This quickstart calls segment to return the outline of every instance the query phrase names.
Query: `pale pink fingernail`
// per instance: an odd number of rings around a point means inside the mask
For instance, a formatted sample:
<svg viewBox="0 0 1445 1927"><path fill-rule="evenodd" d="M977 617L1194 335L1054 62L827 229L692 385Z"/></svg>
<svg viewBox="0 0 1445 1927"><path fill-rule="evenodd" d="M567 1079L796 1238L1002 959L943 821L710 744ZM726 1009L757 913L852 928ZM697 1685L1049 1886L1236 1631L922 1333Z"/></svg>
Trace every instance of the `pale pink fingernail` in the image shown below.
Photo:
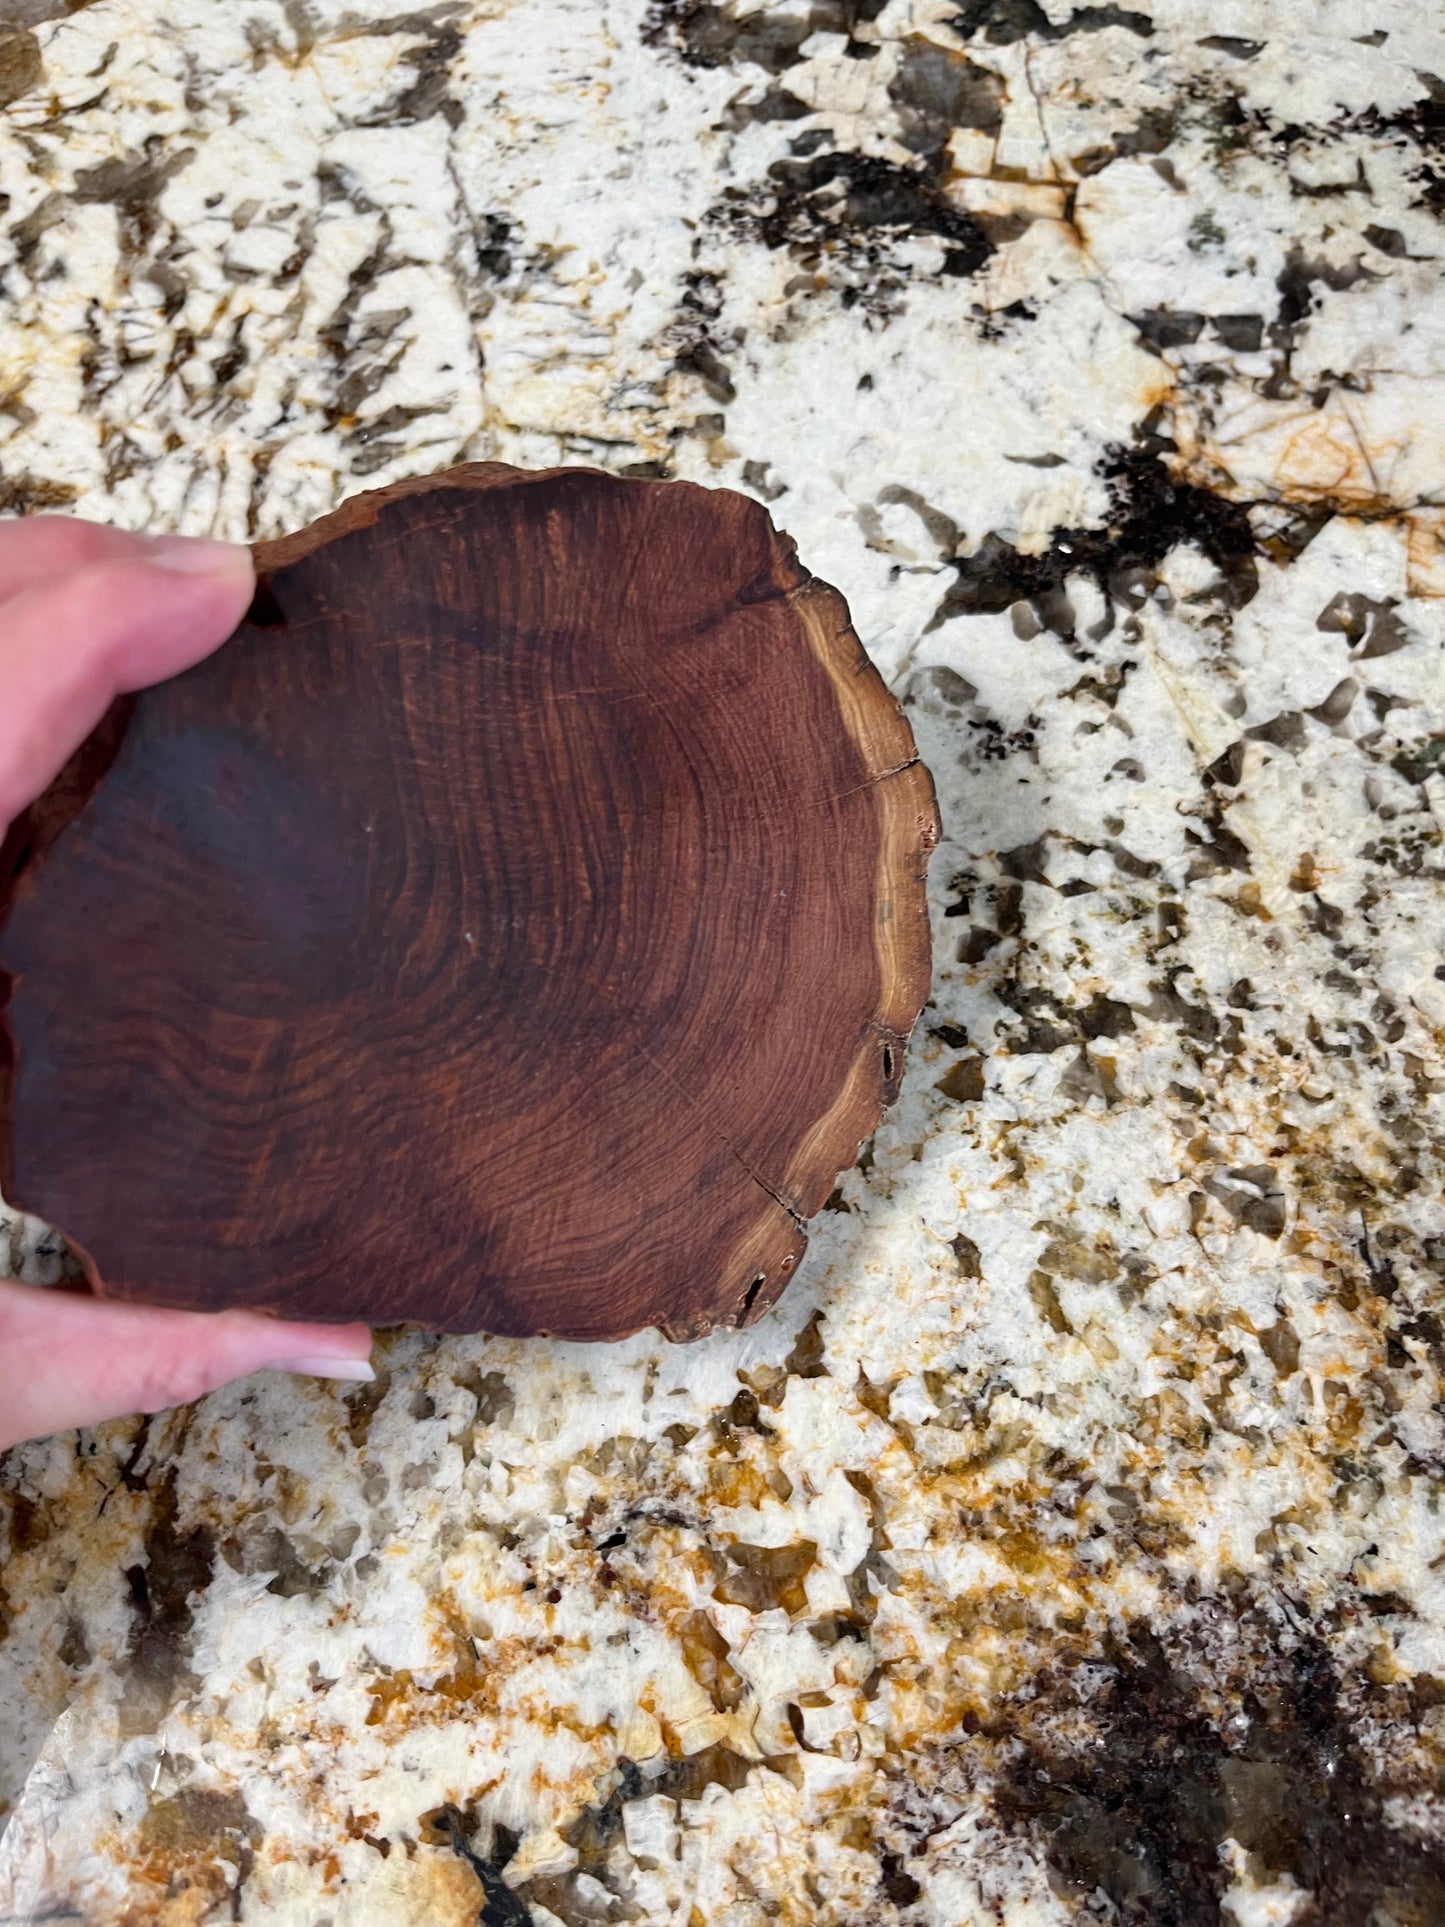
<svg viewBox="0 0 1445 1927"><path fill-rule="evenodd" d="M375 1373L370 1364L364 1360L320 1356L291 1358L273 1361L272 1368L297 1375L304 1375L330 1379L363 1382L375 1381Z"/></svg>
<svg viewBox="0 0 1445 1927"><path fill-rule="evenodd" d="M147 558L154 566L189 574L232 575L250 571L252 567L250 551L242 545L197 538L166 537L151 543Z"/></svg>

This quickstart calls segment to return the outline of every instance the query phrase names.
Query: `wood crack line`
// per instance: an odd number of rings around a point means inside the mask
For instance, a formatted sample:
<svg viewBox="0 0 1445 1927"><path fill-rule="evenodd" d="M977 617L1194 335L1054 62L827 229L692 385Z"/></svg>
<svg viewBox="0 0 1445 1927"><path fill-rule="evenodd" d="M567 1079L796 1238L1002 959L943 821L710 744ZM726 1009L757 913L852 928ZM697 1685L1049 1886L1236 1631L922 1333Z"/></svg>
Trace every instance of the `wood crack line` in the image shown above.
<svg viewBox="0 0 1445 1927"><path fill-rule="evenodd" d="M761 1188L786 1214L800 1231L806 1231L806 1222L789 1199L758 1173L726 1134L717 1128L710 1120L703 1118L704 1126L710 1137L722 1145L749 1178ZM645 1050L640 1050L639 1055L676 1090L690 1109L697 1113L698 1108L695 1101L682 1083L667 1067Z"/></svg>
<svg viewBox="0 0 1445 1927"><path fill-rule="evenodd" d="M806 807L816 809L829 806L877 785L920 765L922 761L921 755L915 752L912 756L894 767L878 772L844 791L833 793L815 801Z"/></svg>

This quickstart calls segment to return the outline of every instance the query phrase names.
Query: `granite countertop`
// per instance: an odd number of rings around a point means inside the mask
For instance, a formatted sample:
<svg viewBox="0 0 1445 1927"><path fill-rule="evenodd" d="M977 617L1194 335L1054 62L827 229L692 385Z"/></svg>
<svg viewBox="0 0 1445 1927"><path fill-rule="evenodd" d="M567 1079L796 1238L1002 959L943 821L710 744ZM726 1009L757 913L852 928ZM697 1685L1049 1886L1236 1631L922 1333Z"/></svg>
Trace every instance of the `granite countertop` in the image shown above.
<svg viewBox="0 0 1445 1927"><path fill-rule="evenodd" d="M802 1277L760 1326L680 1349L646 1336L614 1348L382 1335L376 1385L349 1393L263 1376L178 1413L16 1450L0 1478L0 1922L360 1924L927 1923L1422 1924L1445 1919L1445 1222L1440 1145L1445 1030L1445 302L1445 42L1416 0L1128 0L455 0L380 17L328 0L2 0L0 37L0 503L236 537L297 527L357 488L474 457L687 477L756 494L849 603L937 778L946 832L932 869L938 971L899 1105L822 1213ZM55 1240L12 1220L13 1265L53 1277Z"/></svg>

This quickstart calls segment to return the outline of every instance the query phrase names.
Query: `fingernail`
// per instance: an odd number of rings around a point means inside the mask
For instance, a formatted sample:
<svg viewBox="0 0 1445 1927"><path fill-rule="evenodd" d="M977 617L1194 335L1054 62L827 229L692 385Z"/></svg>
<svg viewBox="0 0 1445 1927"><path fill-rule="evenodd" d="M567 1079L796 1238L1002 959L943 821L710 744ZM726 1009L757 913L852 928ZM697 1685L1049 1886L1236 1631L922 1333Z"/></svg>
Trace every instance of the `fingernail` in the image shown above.
<svg viewBox="0 0 1445 1927"><path fill-rule="evenodd" d="M167 537L152 542L147 559L155 566L189 574L238 574L252 568L250 550L237 544L196 538Z"/></svg>
<svg viewBox="0 0 1445 1927"><path fill-rule="evenodd" d="M321 1356L293 1358L273 1361L272 1369L295 1374L337 1380L364 1382L374 1381L375 1373L368 1361Z"/></svg>

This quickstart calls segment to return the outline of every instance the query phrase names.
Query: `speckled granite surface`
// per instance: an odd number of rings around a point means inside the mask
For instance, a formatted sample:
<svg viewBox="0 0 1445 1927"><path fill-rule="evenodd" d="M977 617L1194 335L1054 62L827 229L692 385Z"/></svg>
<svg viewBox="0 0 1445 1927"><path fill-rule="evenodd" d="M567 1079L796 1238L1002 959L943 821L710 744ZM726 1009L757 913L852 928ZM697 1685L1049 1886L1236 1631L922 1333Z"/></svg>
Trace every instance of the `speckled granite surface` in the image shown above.
<svg viewBox="0 0 1445 1927"><path fill-rule="evenodd" d="M1445 740L1444 34L1398 0L1148 0L1070 10L1058 0L460 0L390 17L273 0L3 0L0 63L0 499L231 536L297 526L356 487L469 457L584 461L745 487L770 502L907 701L946 819L934 873L938 974L899 1107L823 1213L804 1276L762 1326L687 1349L384 1339L377 1386L353 1394L258 1379L179 1415L16 1451L0 1483L9 1546L0 1573L0 1920L89 1923L601 1923L1422 1923L1445 1919L1445 1338L1442 1168ZM14 1262L54 1266L17 1227Z"/></svg>

